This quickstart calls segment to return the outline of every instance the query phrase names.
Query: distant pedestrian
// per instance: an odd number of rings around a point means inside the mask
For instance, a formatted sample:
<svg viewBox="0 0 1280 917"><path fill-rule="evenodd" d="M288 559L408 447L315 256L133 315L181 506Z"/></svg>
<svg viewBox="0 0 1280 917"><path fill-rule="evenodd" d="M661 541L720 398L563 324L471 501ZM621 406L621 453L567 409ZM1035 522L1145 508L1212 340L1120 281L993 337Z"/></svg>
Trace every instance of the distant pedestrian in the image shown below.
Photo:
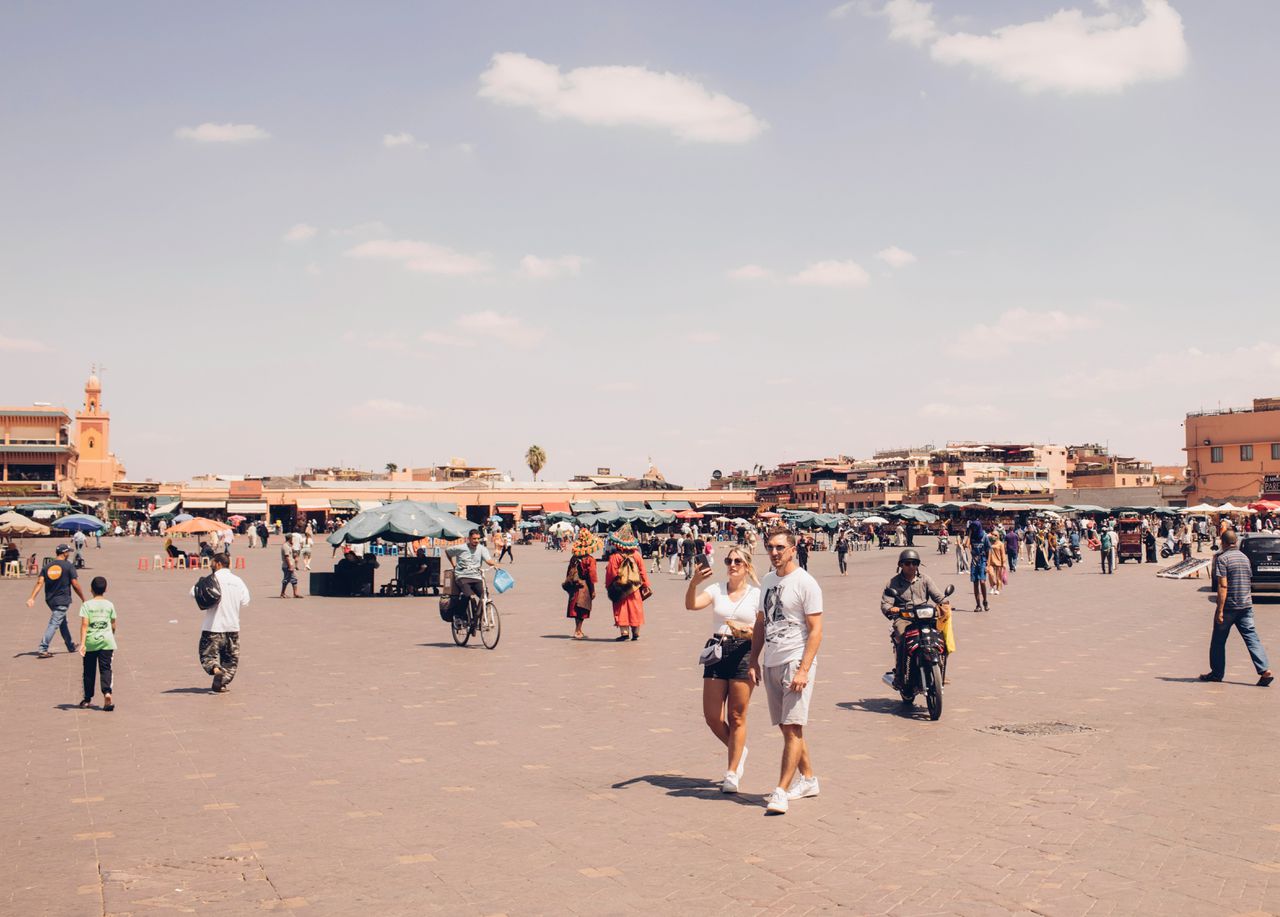
<svg viewBox="0 0 1280 917"><path fill-rule="evenodd" d="M280 598L285 598L287 589L292 586L293 598L302 598L298 591L297 564L297 556L294 551L292 543L289 538L282 539L281 552L282 578Z"/></svg>
<svg viewBox="0 0 1280 917"><path fill-rule="evenodd" d="M770 531L765 545L774 569L764 577L759 609L754 623L749 674L753 684L764 683L772 723L780 728L784 742L778 785L768 798L766 813L786 814L791 799L818 796L821 789L814 773L804 732L816 678L816 659L822 637L823 596L819 584L808 572L800 569L796 557L796 538L793 532L781 528Z"/></svg>
<svg viewBox="0 0 1280 917"><path fill-rule="evenodd" d="M981 523L975 520L970 525L968 535L970 555L970 579L972 584L975 603L975 612L989 611L987 584L988 571L987 567L991 546L991 540Z"/></svg>
<svg viewBox="0 0 1280 917"><path fill-rule="evenodd" d="M212 574L216 579L221 594L218 603L204 612L199 649L200 662L204 670L214 678L210 689L216 693L226 693L237 672L240 659L240 611L250 603L250 594L245 582L228 570L229 558L224 554L215 554L212 560ZM195 595L194 585L189 594Z"/></svg>
<svg viewBox="0 0 1280 917"><path fill-rule="evenodd" d="M847 576L847 554L849 550L849 540L846 533L842 531L837 539L835 547L840 572L842 576Z"/></svg>
<svg viewBox="0 0 1280 917"><path fill-rule="evenodd" d="M498 564L502 562L504 556L510 559L513 564L514 558L512 547L514 537L514 529L510 532L500 533L495 537L501 538L501 549L497 560Z"/></svg>
<svg viewBox="0 0 1280 917"><path fill-rule="evenodd" d="M310 572L311 568L311 562L314 545L314 540L311 534L307 533L304 537L301 552L301 558L305 571Z"/></svg>
<svg viewBox="0 0 1280 917"><path fill-rule="evenodd" d="M246 527L247 529L248 548L253 549L257 547L258 536L257 533L257 527L251 524Z"/></svg>
<svg viewBox="0 0 1280 917"><path fill-rule="evenodd" d="M681 538L680 551L680 567L686 580L690 579L692 575L692 571L693 559L695 555L695 541L690 535L686 534Z"/></svg>
<svg viewBox="0 0 1280 917"><path fill-rule="evenodd" d="M78 582L75 568L67 559L70 553L70 546L60 543L55 550L56 557L39 575L27 602L28 607L33 607L36 595L43 585L45 592L45 600L51 614L37 653L38 658L50 658L53 654L47 650L55 632L59 632L69 653L77 652L78 646L72 640L66 618L73 590L83 603L85 597Z"/></svg>
<svg viewBox="0 0 1280 917"><path fill-rule="evenodd" d="M74 546L74 564L77 569L84 568L84 560L83 553L87 544L87 539L83 531L77 530L72 534L72 542Z"/></svg>
<svg viewBox="0 0 1280 917"><path fill-rule="evenodd" d="M796 557L800 568L807 571L810 547L806 539L802 536L797 540L796 551Z"/></svg>
<svg viewBox="0 0 1280 917"><path fill-rule="evenodd" d="M1101 557L1101 566L1103 574L1107 574L1114 573L1114 555L1113 555L1115 535L1108 527L1101 532L1099 552Z"/></svg>
<svg viewBox="0 0 1280 917"><path fill-rule="evenodd" d="M1016 572L1019 555L1021 548L1019 531L1011 527L1004 537L1006 548L1006 556L1010 572Z"/></svg>
<svg viewBox="0 0 1280 917"><path fill-rule="evenodd" d="M79 652L83 659L83 694L79 707L86 708L91 704L95 694L95 682L99 672L104 703L103 709L109 712L114 710L112 664L116 648L117 613L113 603L105 598L108 583L104 577L98 576L91 581L92 598L81 605L79 615L81 620Z"/></svg>
<svg viewBox="0 0 1280 917"><path fill-rule="evenodd" d="M1244 641L1259 679L1257 685L1265 687L1274 682L1267 655L1255 628L1252 599L1252 569L1250 561L1237 546L1238 538L1234 531L1226 529L1221 536L1222 551L1213 559L1212 578L1217 590L1217 600L1209 653L1210 659L1210 672L1198 676L1201 682L1219 682L1224 679L1226 663L1226 641L1232 627L1236 628Z"/></svg>
<svg viewBox="0 0 1280 917"><path fill-rule="evenodd" d="M645 624L644 602L651 594L651 585L638 549L638 542L629 523L625 523L609 536L610 552L606 567L606 591L613 605L615 623L621 633L616 641L639 640L639 629ZM689 574L694 563L690 559Z"/></svg>
<svg viewBox="0 0 1280 917"><path fill-rule="evenodd" d="M991 591L994 595L1000 595L1002 588L1005 584L1007 575L1006 571L1007 549L1003 538L995 537L991 539L988 561L988 584Z"/></svg>

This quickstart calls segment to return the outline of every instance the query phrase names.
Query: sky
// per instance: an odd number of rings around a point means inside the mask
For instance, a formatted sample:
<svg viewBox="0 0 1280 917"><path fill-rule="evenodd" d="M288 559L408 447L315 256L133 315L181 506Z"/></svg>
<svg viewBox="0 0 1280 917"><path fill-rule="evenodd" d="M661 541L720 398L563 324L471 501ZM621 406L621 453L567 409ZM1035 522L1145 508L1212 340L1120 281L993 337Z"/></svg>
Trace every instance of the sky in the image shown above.
<svg viewBox="0 0 1280 917"><path fill-rule="evenodd" d="M1182 463L1184 413L1280 394L1280 323L1276 318L1277 162L1280 5L1266 0L864 0L849 2L478 2L466 3L9 3L0 21L0 404L52 401L76 408L90 364L100 364L114 450L134 478L178 479L196 474L288 474L312 466L425 466L458 457L528 477L522 456L536 442L548 453L543 478L562 479L603 466L638 475L652 462L672 481L696 487L714 470L963 439L1097 443L1159 463Z"/></svg>

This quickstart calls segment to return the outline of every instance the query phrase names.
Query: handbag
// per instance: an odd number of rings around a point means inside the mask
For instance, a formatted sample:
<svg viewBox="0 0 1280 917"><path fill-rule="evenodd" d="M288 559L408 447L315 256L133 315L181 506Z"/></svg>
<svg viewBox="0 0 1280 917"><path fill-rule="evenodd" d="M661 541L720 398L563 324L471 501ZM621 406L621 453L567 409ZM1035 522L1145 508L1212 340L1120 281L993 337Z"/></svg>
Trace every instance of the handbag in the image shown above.
<svg viewBox="0 0 1280 917"><path fill-rule="evenodd" d="M698 659L699 664L703 666L710 666L720 662L723 657L723 646L719 636L713 636L706 643L700 653Z"/></svg>

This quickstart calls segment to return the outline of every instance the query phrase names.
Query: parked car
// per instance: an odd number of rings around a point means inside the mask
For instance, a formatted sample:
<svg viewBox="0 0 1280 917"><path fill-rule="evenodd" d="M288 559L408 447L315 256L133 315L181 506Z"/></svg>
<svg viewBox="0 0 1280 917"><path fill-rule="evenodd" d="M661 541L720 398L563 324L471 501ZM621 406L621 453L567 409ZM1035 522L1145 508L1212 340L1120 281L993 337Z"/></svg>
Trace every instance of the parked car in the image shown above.
<svg viewBox="0 0 1280 917"><path fill-rule="evenodd" d="M1269 532L1245 533L1240 540L1239 548L1249 559L1252 569L1252 584L1254 592L1280 592L1280 534Z"/></svg>

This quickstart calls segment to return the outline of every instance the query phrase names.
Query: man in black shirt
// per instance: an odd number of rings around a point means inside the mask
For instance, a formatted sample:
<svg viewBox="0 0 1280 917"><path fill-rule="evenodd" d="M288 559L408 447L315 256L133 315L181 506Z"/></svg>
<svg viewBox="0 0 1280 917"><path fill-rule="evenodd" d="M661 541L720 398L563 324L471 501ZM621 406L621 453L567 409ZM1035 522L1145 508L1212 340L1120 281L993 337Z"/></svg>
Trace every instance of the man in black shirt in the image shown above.
<svg viewBox="0 0 1280 917"><path fill-rule="evenodd" d="M77 653L78 647L72 640L66 617L71 601L71 596L73 589L83 603L85 597L78 582L75 567L66 559L70 552L69 545L59 544L55 550L56 559L50 563L39 576L27 603L28 607L33 607L40 587L44 585L46 602L51 611L51 616L37 654L38 658L50 658L53 654L47 650L55 632L60 632L69 653Z"/></svg>

